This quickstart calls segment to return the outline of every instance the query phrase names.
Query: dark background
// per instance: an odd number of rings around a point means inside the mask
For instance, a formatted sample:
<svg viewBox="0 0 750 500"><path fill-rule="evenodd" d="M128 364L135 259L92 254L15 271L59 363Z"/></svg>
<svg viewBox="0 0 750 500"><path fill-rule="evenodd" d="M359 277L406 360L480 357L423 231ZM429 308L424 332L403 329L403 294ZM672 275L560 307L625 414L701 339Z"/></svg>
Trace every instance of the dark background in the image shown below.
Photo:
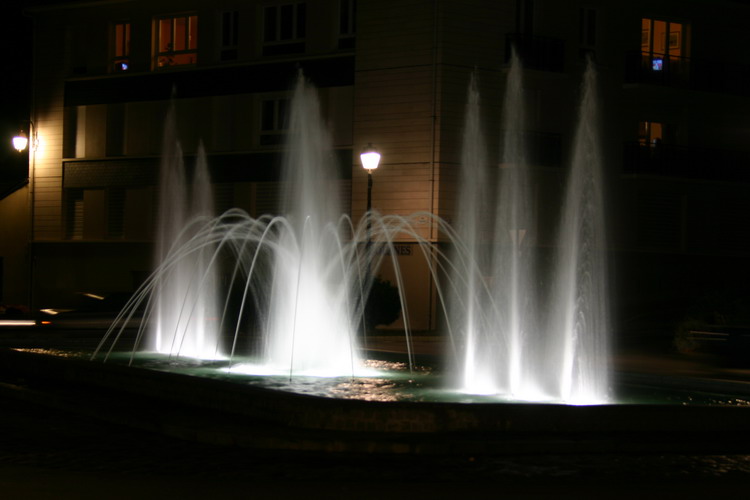
<svg viewBox="0 0 750 500"><path fill-rule="evenodd" d="M2 90L0 100L0 196L6 195L6 190L27 177L27 155L19 153L12 148L11 139L23 126L27 131L31 102L32 22L30 17L24 14L25 10L37 2L10 2L4 4L0 16L0 45L2 52L0 59L0 74L2 78Z"/></svg>

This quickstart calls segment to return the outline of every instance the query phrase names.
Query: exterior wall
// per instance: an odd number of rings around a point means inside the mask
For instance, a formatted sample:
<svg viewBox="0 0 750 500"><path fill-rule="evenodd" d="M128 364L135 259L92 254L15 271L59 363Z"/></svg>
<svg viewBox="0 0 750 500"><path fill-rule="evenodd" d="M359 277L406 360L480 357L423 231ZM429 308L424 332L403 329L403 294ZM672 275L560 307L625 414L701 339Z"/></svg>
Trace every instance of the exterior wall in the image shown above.
<svg viewBox="0 0 750 500"><path fill-rule="evenodd" d="M32 119L36 127L37 148L31 151L29 172L32 195L33 226L32 241L59 240L62 236L62 150L64 105L63 84L68 57L65 50L70 36L66 26L58 22L53 18L36 18L35 23L34 54L33 106Z"/></svg>
<svg viewBox="0 0 750 500"><path fill-rule="evenodd" d="M278 180L282 145L266 146L259 143L260 109L264 98L288 98L301 60L303 73L318 86L323 113L330 124L334 148L350 162L352 138L353 76L344 69L353 61L352 49L338 49L338 0L313 0L307 2L307 32L303 54L263 55L263 10L268 2L248 2L226 6L239 14L241 34L235 61L221 62L219 46L222 8L214 2L150 2L74 3L38 8L32 13L36 23L35 119L40 144L32 158L34 288L36 304L54 305L75 290L101 293L133 290L152 264L150 250L157 204L155 188L166 115L173 98L179 140L190 164L202 143L214 176L218 209L240 206L255 216L279 209ZM199 18L198 64L154 71L152 25L155 15L197 14ZM110 22L131 22L130 68L124 73L110 73ZM350 209L351 183L345 174L341 188L345 211ZM124 214L117 232L112 232L113 201ZM74 222L75 210L83 211L79 222Z"/></svg>
<svg viewBox="0 0 750 500"><path fill-rule="evenodd" d="M355 83L354 126L354 151L362 150L369 143L376 144L382 155L381 164L375 173L372 200L373 208L385 214L407 215L419 211L432 211L434 207L434 189L436 162L436 122L437 118L435 26L436 20L432 2L424 0L406 2L360 2L359 19L364 21L358 26ZM356 221L365 212L367 175L362 168L353 168L353 216ZM426 224L421 230L421 237L435 238Z"/></svg>
<svg viewBox="0 0 750 500"><path fill-rule="evenodd" d="M499 164L502 108L508 68L506 58L511 39L528 43L544 56L524 70L528 131L545 139L532 156L533 192L539 227L534 243L545 251L553 248L577 111L584 54L591 53L597 61L612 251L618 262L614 283L628 297L664 296L656 269L677 277L692 262L727 259L727 267L750 254L750 208L747 204L748 126L750 100L737 71L750 65L745 46L749 8L734 2L543 0L533 1L533 24L520 19L516 1L466 0L359 0L355 48L338 48L338 0L308 0L305 53L269 56L263 54L263 7L272 3L161 0L157 2L82 2L36 12L34 118L39 140L30 168L36 289L50 301L59 290L95 287L121 291L135 285L132 278L150 266L149 246L156 203L154 191L165 118L174 91L179 134L186 154L194 156L201 141L206 147L222 209L237 205L256 215L278 210L280 146L262 146L259 140L259 111L264 98L286 96L298 65L318 88L322 107L343 165L340 189L355 222L365 213L368 180L357 155L370 142L384 155L373 176L372 207L385 214L435 213L451 222L455 203L468 81L474 72L479 78L491 165ZM641 18L671 19L688 25L692 81L665 85L640 68ZM157 15L185 12L198 14L200 36L197 66L153 71L152 20ZM412 326L419 331L436 325L433 281L411 237L404 235L399 242L406 249L399 259L409 275ZM645 121L669 123L676 129L670 151L683 151L692 162L659 163L637 144L639 123ZM109 74L108 23L129 19L132 27L131 66L127 73ZM236 61L222 63L218 46L222 6L238 11L240 35ZM123 189L125 213L122 236L111 237L105 212L112 189ZM92 217L83 221L80 241L74 240L68 219L74 196L80 196ZM592 11L596 17L593 43L581 38L581 14ZM436 244L442 238L426 217L418 226L420 236ZM70 255L75 264L61 272L60 255ZM119 248L138 248L130 261ZM708 270L695 283L711 283ZM382 277L393 280L392 271L383 268ZM725 166L726 155L740 159Z"/></svg>
<svg viewBox="0 0 750 500"><path fill-rule="evenodd" d="M2 223L0 223L0 279L0 304L29 306L29 275L28 246L30 225L29 204L29 188L25 186L0 200L0 211Z"/></svg>

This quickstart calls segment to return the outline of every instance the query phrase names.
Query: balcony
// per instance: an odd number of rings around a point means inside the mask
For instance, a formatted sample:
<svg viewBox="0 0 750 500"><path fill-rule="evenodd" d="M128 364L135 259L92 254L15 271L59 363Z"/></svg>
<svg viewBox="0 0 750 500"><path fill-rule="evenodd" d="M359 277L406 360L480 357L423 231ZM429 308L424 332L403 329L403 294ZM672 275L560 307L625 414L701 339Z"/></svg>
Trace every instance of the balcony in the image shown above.
<svg viewBox="0 0 750 500"><path fill-rule="evenodd" d="M505 62L510 63L513 48L522 62L525 69L529 69L556 72L564 72L564 63L565 49L564 40L551 38L519 34L506 34L506 45Z"/></svg>
<svg viewBox="0 0 750 500"><path fill-rule="evenodd" d="M692 179L734 182L750 182L750 153L746 152L715 149L707 149L686 147L670 145L651 145L634 142L624 144L624 154L623 173L633 175L644 175L685 179Z"/></svg>
<svg viewBox="0 0 750 500"><path fill-rule="evenodd" d="M625 83L637 84L660 85L702 91L741 95L750 95L750 66L722 62L718 61L696 60L690 58L655 54L636 51L626 54Z"/></svg>

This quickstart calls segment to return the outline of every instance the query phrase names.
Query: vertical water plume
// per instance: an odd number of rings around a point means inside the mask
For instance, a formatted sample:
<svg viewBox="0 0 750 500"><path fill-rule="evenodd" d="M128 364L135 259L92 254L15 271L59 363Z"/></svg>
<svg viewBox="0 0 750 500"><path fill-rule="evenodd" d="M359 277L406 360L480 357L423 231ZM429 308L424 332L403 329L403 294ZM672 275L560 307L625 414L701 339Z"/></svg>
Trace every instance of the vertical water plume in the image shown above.
<svg viewBox="0 0 750 500"><path fill-rule="evenodd" d="M463 390L475 393L494 393L498 390L494 362L501 351L493 340L494 310L487 283L493 264L491 244L494 215L493 204L494 192L490 181L487 153L481 117L480 96L476 74L472 74L468 92L465 118L458 200L454 225L456 233L454 256L457 266L452 281L455 287L453 295L455 299L451 309L450 319L454 324L454 329L462 335L463 351L460 355L458 371L461 378L459 384Z"/></svg>
<svg viewBox="0 0 750 500"><path fill-rule="evenodd" d="M461 266L465 290L458 293L465 299L460 308L454 307L452 314L465 323L458 329L464 333L464 354L461 386L466 392L492 394L501 393L521 397L528 379L523 375L529 352L530 293L531 271L528 253L524 251L533 228L524 145L523 88L520 62L514 53L506 84L502 122L503 135L501 168L494 176L489 175L486 150L480 122L479 95L475 78L471 82L467 106L456 230L466 264L471 264L468 272Z"/></svg>
<svg viewBox="0 0 750 500"><path fill-rule="evenodd" d="M188 189L183 153L177 134L173 103L166 118L163 151L160 169L160 184L156 239L156 269L166 267L168 271L157 274L152 313L153 322L149 334L149 348L165 354L202 358L212 358L217 355L218 335L216 328L217 307L216 302L217 292L215 270L208 265L213 254L210 245L203 245L199 250L187 252L186 257L178 255L192 240L200 226L195 223L213 218L213 196L204 153L201 146L193 177L192 189Z"/></svg>
<svg viewBox="0 0 750 500"><path fill-rule="evenodd" d="M600 137L599 105L597 101L596 72L593 63L589 60L583 79L578 121L573 144L570 170L560 229L556 281L554 311L550 328L560 332L554 351L556 358L550 364L559 368L559 391L561 399L574 403L593 403L607 401L609 386L608 358L609 354L609 317L607 279L606 239L605 235L602 160Z"/></svg>
<svg viewBox="0 0 750 500"><path fill-rule="evenodd" d="M537 289L536 262L531 250L536 229L536 221L526 157L523 80L520 62L514 53L506 84L502 122L502 157L496 190L490 191L485 147L481 131L479 97L476 82L473 78L469 88L456 226L456 251L453 259L456 270L451 281L455 294L449 322L454 330L462 332L464 350L459 371L461 389L470 393L498 394L512 399L562 401L573 403L604 402L609 384L608 359L609 324L606 283L606 256L600 143L595 71L591 64L584 75L581 104L563 207L556 255L551 273L552 290L544 294Z"/></svg>
<svg viewBox="0 0 750 500"><path fill-rule="evenodd" d="M529 324L531 319L531 285L533 281L530 254L526 250L534 231L534 215L532 209L526 158L523 77L521 62L514 50L506 83L506 90L503 105L502 130L502 160L498 188L498 201L496 207L495 230L496 246L493 254L495 261L495 274L493 296L502 313L499 325L507 347L503 356L499 360L504 372L503 388L507 393L516 397L524 397L534 373L528 369L533 362L534 346L530 345L532 330Z"/></svg>
<svg viewBox="0 0 750 500"><path fill-rule="evenodd" d="M286 194L284 202L290 229L281 233L274 267L270 315L268 321L266 358L269 364L287 369L289 373L300 372L351 374L360 363L354 334L357 324L352 306L356 299L353 293L357 270L351 268L350 255L342 253L343 244L338 222L341 215L340 196L331 143L321 117L317 95L300 74L291 104L287 150L283 171Z"/></svg>

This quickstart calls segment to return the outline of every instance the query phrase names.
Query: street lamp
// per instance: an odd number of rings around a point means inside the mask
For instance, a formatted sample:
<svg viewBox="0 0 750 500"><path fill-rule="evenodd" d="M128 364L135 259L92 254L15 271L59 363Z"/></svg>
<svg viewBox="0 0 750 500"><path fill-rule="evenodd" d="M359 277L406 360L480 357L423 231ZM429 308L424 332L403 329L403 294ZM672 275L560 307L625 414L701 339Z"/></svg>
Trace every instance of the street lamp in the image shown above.
<svg viewBox="0 0 750 500"><path fill-rule="evenodd" d="M371 207L372 185L373 185L372 171L378 167L381 156L377 149L370 143L361 152L360 157L363 168L367 171L368 176L367 193L366 222L367 226L367 246L369 250L371 236L371 219L370 215Z"/></svg>
<svg viewBox="0 0 750 500"><path fill-rule="evenodd" d="M368 176L367 205L367 213L371 210L372 173L372 171L378 167L381 156L377 149L370 143L362 151L360 157L363 168L367 170Z"/></svg>

